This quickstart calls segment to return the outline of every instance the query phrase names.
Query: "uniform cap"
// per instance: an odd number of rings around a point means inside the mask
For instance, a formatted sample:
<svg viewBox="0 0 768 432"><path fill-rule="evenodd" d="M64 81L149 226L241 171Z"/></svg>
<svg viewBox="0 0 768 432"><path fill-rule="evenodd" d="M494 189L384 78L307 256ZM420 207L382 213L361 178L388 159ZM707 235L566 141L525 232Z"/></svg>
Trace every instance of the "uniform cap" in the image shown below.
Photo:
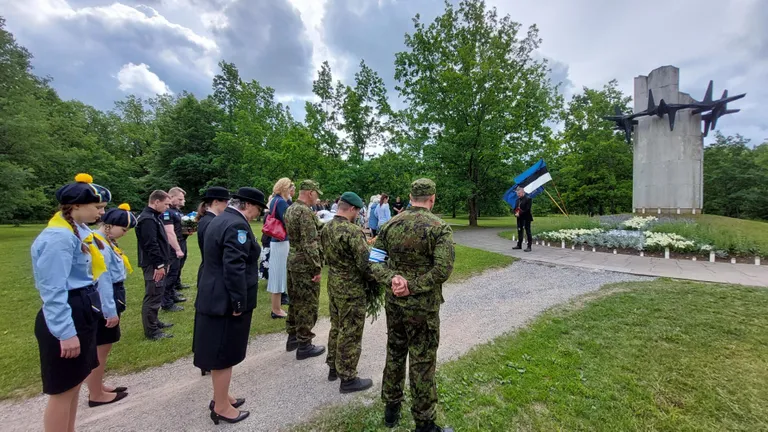
<svg viewBox="0 0 768 432"><path fill-rule="evenodd" d="M300 190L311 191L316 191L319 195L323 194L319 187L318 183L312 180L305 180L301 182L300 186Z"/></svg>
<svg viewBox="0 0 768 432"><path fill-rule="evenodd" d="M93 183L93 178L88 174L80 173L75 178L75 182L63 186L56 191L56 198L59 203L63 205L89 204L96 203L106 203L111 201L111 193L107 188Z"/></svg>
<svg viewBox="0 0 768 432"><path fill-rule="evenodd" d="M341 195L340 200L349 204L357 208L364 208L365 206L363 201L356 193L352 192L346 192Z"/></svg>
<svg viewBox="0 0 768 432"><path fill-rule="evenodd" d="M109 209L101 219L104 224L123 227L131 229L135 227L137 223L136 217L130 211L130 207L126 204L122 204L117 208Z"/></svg>
<svg viewBox="0 0 768 432"><path fill-rule="evenodd" d="M436 194L436 184L430 179L426 178L422 178L414 181L411 185L411 195L414 197L424 197L434 195Z"/></svg>

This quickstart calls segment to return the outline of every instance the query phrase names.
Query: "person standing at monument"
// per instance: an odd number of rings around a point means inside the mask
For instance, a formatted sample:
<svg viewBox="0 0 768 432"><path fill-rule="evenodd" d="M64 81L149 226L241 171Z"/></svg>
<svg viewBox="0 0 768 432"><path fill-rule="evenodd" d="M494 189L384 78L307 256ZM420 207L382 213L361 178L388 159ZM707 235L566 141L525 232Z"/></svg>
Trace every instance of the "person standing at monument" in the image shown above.
<svg viewBox="0 0 768 432"><path fill-rule="evenodd" d="M163 310L173 312L185 310L184 308L175 304L185 302L187 299L178 294L181 287L181 272L186 261L187 247L187 235L183 234L182 223L183 214L180 210L185 204L185 191L178 187L174 187L169 190L168 194L171 199L170 208L163 214L162 219L170 247L171 262L169 266L166 285L162 305Z"/></svg>
<svg viewBox="0 0 768 432"><path fill-rule="evenodd" d="M372 271L378 282L392 287L386 292L385 307L387 326L387 355L382 384L382 398L386 405L384 419L387 427L394 427L399 420L406 372L406 361L409 356L409 375L412 400L411 411L415 421L417 432L452 431L435 425L437 397L435 378L436 359L439 342L440 326L439 310L443 302L442 285L452 273L455 256L451 227L431 212L435 202L436 186L431 179L421 178L411 184L410 208L397 215L380 229L369 257Z"/></svg>
<svg viewBox="0 0 768 432"><path fill-rule="evenodd" d="M331 328L329 333L328 352L326 362L329 367L328 381L333 381L341 377L340 393L349 393L366 390L373 385L372 379L359 379L356 368L360 357L366 310L366 282L373 279L368 263L369 251L363 229L355 223L360 210L365 205L361 198L353 192L345 192L339 199L336 216L322 228L321 239L325 262L328 266L328 290Z"/></svg>
<svg viewBox="0 0 768 432"><path fill-rule="evenodd" d="M169 244L161 217L170 205L170 197L165 191L156 190L151 193L148 205L137 218L136 230L138 254L138 264L143 270L145 285L145 294L142 307L142 320L145 336L152 340L174 337L163 330L174 325L161 322L158 318L158 312L161 306L166 284L166 273L171 260Z"/></svg>
<svg viewBox="0 0 768 432"><path fill-rule="evenodd" d="M516 246L512 249L522 249L523 236L525 231L527 243L527 248L523 251L530 252L531 250L532 239L531 228L531 222L533 221L532 210L532 199L527 195L522 187L517 187L517 197L518 197L514 211L517 220L518 242Z"/></svg>
<svg viewBox="0 0 768 432"><path fill-rule="evenodd" d="M296 359L301 360L322 355L325 351L325 347L312 345L312 341L315 335L312 331L318 317L322 256L319 233L322 227L317 216L310 207L311 203L316 202L322 193L317 183L311 180L304 180L300 185L299 198L285 211L284 221L290 244L287 265L288 284L287 288L291 303L286 321L286 330L288 337L286 344L286 351L297 350Z"/></svg>

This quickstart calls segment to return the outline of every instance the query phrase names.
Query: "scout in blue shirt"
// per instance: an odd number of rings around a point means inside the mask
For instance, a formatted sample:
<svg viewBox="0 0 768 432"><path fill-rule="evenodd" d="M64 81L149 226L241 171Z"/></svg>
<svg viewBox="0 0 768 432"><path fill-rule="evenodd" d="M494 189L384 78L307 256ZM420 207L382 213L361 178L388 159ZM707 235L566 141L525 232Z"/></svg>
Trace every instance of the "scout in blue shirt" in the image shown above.
<svg viewBox="0 0 768 432"><path fill-rule="evenodd" d="M50 396L44 418L45 431L60 430L67 424L70 431L74 430L79 390L83 381L98 364L96 345L96 328L102 305L94 283L106 270L104 259L99 250L98 242L86 225L95 222L104 214L104 208L112 197L108 189L92 183L91 175L77 174L75 181L58 189L55 196L61 207L31 246L32 264L35 283L43 302L35 322L35 334L39 346L43 392Z"/></svg>
<svg viewBox="0 0 768 432"><path fill-rule="evenodd" d="M127 397L126 387L107 388L103 382L105 366L113 343L119 341L121 335L119 323L119 317L126 307L126 296L124 282L127 277L133 270L128 258L117 245L117 240L137 225L137 218L131 213L129 204L122 204L117 208L108 210L102 218L97 231L93 233L101 243L101 251L106 263L107 271L102 274L98 281L98 290L101 297L103 316L99 321L96 338L99 366L93 370L87 381L89 392L89 406L93 407L112 403Z"/></svg>

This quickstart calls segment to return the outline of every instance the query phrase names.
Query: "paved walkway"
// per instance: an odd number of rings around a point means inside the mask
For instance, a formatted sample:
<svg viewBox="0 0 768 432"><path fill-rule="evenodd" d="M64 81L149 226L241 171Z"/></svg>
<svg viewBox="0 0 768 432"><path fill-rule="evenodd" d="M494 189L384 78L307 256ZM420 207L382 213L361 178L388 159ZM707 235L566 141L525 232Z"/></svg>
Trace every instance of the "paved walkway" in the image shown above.
<svg viewBox="0 0 768 432"><path fill-rule="evenodd" d="M530 261L558 264L647 276L665 277L700 281L768 287L768 265L718 263L645 257L626 255L566 249L561 249L559 244L555 247L533 246L533 251L526 253L520 250L513 250L514 243L497 235L502 229L481 229L463 229L454 231L454 238L457 243L471 247L499 253Z"/></svg>

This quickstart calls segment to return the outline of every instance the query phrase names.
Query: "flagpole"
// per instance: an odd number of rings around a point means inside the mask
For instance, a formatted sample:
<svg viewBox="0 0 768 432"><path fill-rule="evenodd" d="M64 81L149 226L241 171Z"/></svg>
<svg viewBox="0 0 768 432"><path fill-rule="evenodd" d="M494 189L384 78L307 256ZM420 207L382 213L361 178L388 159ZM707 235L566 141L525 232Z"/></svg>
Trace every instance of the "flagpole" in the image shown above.
<svg viewBox="0 0 768 432"><path fill-rule="evenodd" d="M556 185L553 178L552 182L558 196L561 201L562 204L564 209L565 209L565 215L569 217L566 206Z"/></svg>
<svg viewBox="0 0 768 432"><path fill-rule="evenodd" d="M557 203L549 192L545 189L544 188L544 192L549 196L552 201L558 208L566 217L569 217L567 213L565 213L558 203Z"/></svg>

